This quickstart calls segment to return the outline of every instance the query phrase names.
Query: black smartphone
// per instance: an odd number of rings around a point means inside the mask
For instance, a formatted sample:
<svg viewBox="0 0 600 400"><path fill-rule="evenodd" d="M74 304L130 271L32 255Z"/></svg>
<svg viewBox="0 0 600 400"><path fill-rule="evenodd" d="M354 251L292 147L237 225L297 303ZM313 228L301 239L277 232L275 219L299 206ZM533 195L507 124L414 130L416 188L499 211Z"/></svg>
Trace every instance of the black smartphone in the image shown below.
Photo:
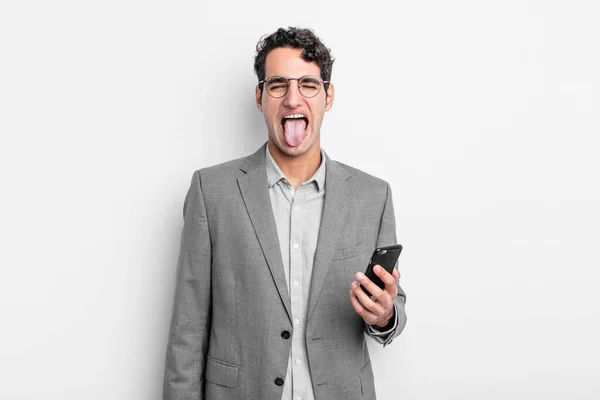
<svg viewBox="0 0 600 400"><path fill-rule="evenodd" d="M378 286L383 289L385 285L373 270L374 265L379 265L389 273L392 274L392 273L402 249L401 244L397 244L391 246L376 248L373 253L367 267L365 274L368 278ZM362 290L369 296L372 294L362 285L361 286Z"/></svg>

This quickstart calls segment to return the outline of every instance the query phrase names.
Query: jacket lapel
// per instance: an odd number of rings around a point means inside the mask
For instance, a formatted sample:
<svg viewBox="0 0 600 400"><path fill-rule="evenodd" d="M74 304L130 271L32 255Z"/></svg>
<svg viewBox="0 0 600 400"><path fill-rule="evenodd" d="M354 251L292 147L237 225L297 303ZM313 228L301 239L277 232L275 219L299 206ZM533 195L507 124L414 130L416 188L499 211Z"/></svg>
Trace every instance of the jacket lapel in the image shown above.
<svg viewBox="0 0 600 400"><path fill-rule="evenodd" d="M325 195L322 215L314 261L311 282L307 318L310 318L320 295L324 281L329 271L338 240L344 225L348 209L348 201L351 193L345 181L351 176L347 170L327 156L326 161Z"/></svg>
<svg viewBox="0 0 600 400"><path fill-rule="evenodd" d="M240 168L245 174L237 178L239 188L259 242L265 257L273 279L291 322L291 303L286 281L276 226L268 190L268 184L265 165L265 144L256 152L247 158Z"/></svg>

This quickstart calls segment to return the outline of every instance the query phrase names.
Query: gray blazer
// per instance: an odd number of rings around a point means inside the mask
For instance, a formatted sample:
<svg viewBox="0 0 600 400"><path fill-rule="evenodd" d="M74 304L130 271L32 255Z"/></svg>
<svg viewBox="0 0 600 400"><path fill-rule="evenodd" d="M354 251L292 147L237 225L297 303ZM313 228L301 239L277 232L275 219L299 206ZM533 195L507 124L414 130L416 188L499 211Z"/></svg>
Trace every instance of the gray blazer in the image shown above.
<svg viewBox="0 0 600 400"><path fill-rule="evenodd" d="M289 297L268 190L265 162L265 143L254 155L195 171L184 205L184 223L178 262L176 291L167 350L163 400L215 399L280 400L291 344L288 333L294 334ZM386 182L327 157L325 197L312 277L306 323L306 342L315 398L319 400L342 400L375 399L374 379L364 334L365 321L354 311L349 298L350 285L357 271L364 271L374 247L396 244L395 221L390 187ZM406 324L405 293L399 287L399 295L395 300L399 314L398 328L391 335L398 336Z"/></svg>

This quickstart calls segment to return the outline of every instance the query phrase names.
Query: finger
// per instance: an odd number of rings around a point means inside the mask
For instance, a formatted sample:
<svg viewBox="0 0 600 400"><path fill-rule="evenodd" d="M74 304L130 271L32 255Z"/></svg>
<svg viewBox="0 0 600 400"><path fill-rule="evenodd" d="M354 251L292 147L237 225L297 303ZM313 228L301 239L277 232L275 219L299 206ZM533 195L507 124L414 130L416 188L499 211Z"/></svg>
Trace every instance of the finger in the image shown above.
<svg viewBox="0 0 600 400"><path fill-rule="evenodd" d="M353 288L351 291L350 289L350 297L351 303L355 311L368 323L376 319L376 316L373 314L362 305L356 295Z"/></svg>
<svg viewBox="0 0 600 400"><path fill-rule="evenodd" d="M362 289L358 282L353 282L352 286L354 293L360 302L362 306L372 313L377 316L384 314L385 308L384 304L379 303L370 298Z"/></svg>
<svg viewBox="0 0 600 400"><path fill-rule="evenodd" d="M397 282L393 275L389 273L383 268L379 265L374 265L374 271L379 278L383 281L385 285L384 294L386 293L392 298L396 296L398 292L397 286ZM383 295L377 297L383 302Z"/></svg>
<svg viewBox="0 0 600 400"><path fill-rule="evenodd" d="M355 277L359 283L363 285L371 294L377 298L378 298L382 295L383 291L383 290L362 273L358 272L359 273L356 273Z"/></svg>
<svg viewBox="0 0 600 400"><path fill-rule="evenodd" d="M400 274L398 270L396 269L394 269L392 274L394 278L396 281L397 282L398 282L400 278Z"/></svg>
<svg viewBox="0 0 600 400"><path fill-rule="evenodd" d="M379 277L386 286L395 285L396 281L394 277L382 267L380 265L376 265L375 264L374 269L375 274Z"/></svg>

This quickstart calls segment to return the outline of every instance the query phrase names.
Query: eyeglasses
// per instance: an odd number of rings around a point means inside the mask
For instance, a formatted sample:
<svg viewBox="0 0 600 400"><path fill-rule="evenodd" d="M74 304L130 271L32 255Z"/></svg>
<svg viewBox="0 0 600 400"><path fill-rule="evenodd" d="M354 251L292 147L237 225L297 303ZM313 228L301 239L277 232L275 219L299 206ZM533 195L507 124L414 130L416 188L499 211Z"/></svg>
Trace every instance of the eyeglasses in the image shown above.
<svg viewBox="0 0 600 400"><path fill-rule="evenodd" d="M287 78L279 76L272 76L265 80L259 81L259 85L264 83L268 94L274 98L282 98L287 94L290 85L290 81L295 80L298 82L298 88L301 95L308 98L315 97L320 91L323 84L328 84L330 81L323 81L315 76L308 75L298 78Z"/></svg>

